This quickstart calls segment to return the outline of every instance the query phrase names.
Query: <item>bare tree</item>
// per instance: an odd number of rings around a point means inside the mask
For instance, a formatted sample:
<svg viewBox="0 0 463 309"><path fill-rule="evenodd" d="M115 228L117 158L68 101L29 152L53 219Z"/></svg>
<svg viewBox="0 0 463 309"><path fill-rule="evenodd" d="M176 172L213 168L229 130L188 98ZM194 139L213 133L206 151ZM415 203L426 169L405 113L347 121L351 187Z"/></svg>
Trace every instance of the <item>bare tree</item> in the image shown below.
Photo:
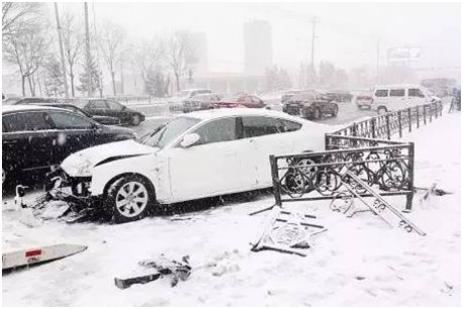
<svg viewBox="0 0 463 309"><path fill-rule="evenodd" d="M31 96L35 96L35 84L33 79L33 75L43 62L49 44L48 40L44 34L41 27L37 25L21 25L17 30L13 36L9 35L3 39L4 56L8 60L18 65L19 72L21 76L22 95L26 96L26 81L28 81L30 94Z"/></svg>
<svg viewBox="0 0 463 309"><path fill-rule="evenodd" d="M116 86L115 82L116 72L116 68L121 58L122 53L125 47L123 46L126 35L123 29L118 25L110 22L106 22L102 25L102 29L100 35L100 46L104 60L110 73L112 82L113 94L116 95Z"/></svg>
<svg viewBox="0 0 463 309"><path fill-rule="evenodd" d="M3 37L11 35L15 35L17 32L21 30L22 25L31 23L39 17L42 4L35 2L2 2L2 33Z"/></svg>
<svg viewBox="0 0 463 309"><path fill-rule="evenodd" d="M168 63L170 67L175 78L176 85L177 91L181 91L181 79L186 75L188 71L192 69L190 66L192 58L194 60L194 47L193 42L189 33L185 31L180 31L173 34L168 41L167 48L167 53Z"/></svg>
<svg viewBox="0 0 463 309"><path fill-rule="evenodd" d="M62 19L62 29L64 50L67 64L69 77L70 79L71 93L72 97L75 97L75 67L79 60L80 52L82 51L83 39L83 35L79 28L77 27L73 16L68 12L64 12Z"/></svg>

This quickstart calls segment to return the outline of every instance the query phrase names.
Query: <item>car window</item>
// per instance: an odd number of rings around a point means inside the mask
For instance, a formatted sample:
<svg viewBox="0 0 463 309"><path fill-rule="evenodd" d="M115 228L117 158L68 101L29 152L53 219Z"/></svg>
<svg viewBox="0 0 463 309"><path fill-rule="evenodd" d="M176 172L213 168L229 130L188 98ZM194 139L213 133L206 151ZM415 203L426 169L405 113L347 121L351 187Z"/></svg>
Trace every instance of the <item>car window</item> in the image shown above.
<svg viewBox="0 0 463 309"><path fill-rule="evenodd" d="M122 105L119 103L112 101L108 101L106 102L108 106L111 110L119 111L123 109L123 105Z"/></svg>
<svg viewBox="0 0 463 309"><path fill-rule="evenodd" d="M417 88L412 88L414 89L408 89L408 96L411 97L424 97L424 95L421 90Z"/></svg>
<svg viewBox="0 0 463 309"><path fill-rule="evenodd" d="M375 95L377 97L387 97L388 95L388 90L376 90Z"/></svg>
<svg viewBox="0 0 463 309"><path fill-rule="evenodd" d="M226 118L214 120L207 123L197 129L194 133L197 133L200 137L198 144L207 144L219 142L230 141L237 139L236 125L236 120L235 116L230 118Z"/></svg>
<svg viewBox="0 0 463 309"><path fill-rule="evenodd" d="M19 112L21 113L8 114L3 116L2 118L6 131L9 132L30 131L47 130L52 129L51 123L48 115L44 112Z"/></svg>
<svg viewBox="0 0 463 309"><path fill-rule="evenodd" d="M159 127L152 132L140 137L139 142L150 146L163 148L165 146L176 138L190 128L200 122L200 120L195 118L185 117L179 117L172 120L166 124Z"/></svg>
<svg viewBox="0 0 463 309"><path fill-rule="evenodd" d="M285 124L282 119L269 117L251 116L242 118L243 132L243 137L246 138L274 134L286 132L287 128ZM293 129L294 131L294 124Z"/></svg>
<svg viewBox="0 0 463 309"><path fill-rule="evenodd" d="M56 129L88 129L93 127L94 123L85 118L81 116L63 112L49 112L50 117L53 122Z"/></svg>
<svg viewBox="0 0 463 309"><path fill-rule="evenodd" d="M390 96L393 97L401 97L405 96L405 89L391 89L390 92Z"/></svg>
<svg viewBox="0 0 463 309"><path fill-rule="evenodd" d="M90 103L90 108L95 109L107 109L107 106L105 101L103 100L95 100Z"/></svg>
<svg viewBox="0 0 463 309"><path fill-rule="evenodd" d="M302 126L302 124L295 122L287 120L281 119L280 120L283 126L284 130L284 132L291 132L299 130Z"/></svg>

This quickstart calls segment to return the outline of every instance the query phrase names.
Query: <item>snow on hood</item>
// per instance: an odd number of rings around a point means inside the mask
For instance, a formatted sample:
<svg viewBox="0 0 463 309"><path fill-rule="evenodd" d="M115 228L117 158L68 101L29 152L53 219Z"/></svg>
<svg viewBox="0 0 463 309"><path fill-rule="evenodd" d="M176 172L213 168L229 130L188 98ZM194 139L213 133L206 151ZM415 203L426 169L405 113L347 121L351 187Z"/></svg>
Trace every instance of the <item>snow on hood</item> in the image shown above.
<svg viewBox="0 0 463 309"><path fill-rule="evenodd" d="M118 142L110 143L84 149L68 156L62 163L61 167L66 173L72 177L87 177L91 176L93 167L104 160L115 157L119 157L148 154L157 152L159 148L150 147L137 142L133 140L125 140Z"/></svg>

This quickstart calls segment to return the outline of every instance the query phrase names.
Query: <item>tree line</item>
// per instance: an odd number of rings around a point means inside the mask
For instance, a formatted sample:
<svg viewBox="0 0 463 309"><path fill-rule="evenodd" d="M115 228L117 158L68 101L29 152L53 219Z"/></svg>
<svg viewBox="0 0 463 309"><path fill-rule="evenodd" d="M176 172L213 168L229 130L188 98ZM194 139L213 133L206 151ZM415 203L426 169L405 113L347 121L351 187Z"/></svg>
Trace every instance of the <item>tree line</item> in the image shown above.
<svg viewBox="0 0 463 309"><path fill-rule="evenodd" d="M85 39L85 26L83 17L65 10L59 13L59 27L47 10L47 4L34 2L23 3L19 2L2 2L2 11L3 59L16 65L21 87L22 96L35 96L39 93L57 97L65 95L65 78L69 88L69 97L88 94L104 96L103 82L110 84L111 95L124 94L124 74L128 72L135 74L142 80L145 94L161 97L168 95L170 88L179 91L186 84L193 81L195 70L195 66L198 60L197 45L189 31L177 31L163 37L157 37L135 41L129 39L124 28L118 24L107 20L97 24L93 23L90 28L90 49L87 54ZM58 33L61 35L64 58L64 69L61 62ZM108 81L103 80L109 76Z"/></svg>

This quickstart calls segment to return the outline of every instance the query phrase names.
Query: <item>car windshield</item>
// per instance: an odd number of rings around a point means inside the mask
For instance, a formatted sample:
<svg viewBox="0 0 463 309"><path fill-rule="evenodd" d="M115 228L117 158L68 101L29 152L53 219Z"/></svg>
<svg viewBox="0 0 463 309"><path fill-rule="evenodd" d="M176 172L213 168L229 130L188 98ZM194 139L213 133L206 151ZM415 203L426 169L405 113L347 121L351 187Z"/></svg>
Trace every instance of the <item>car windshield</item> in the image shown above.
<svg viewBox="0 0 463 309"><path fill-rule="evenodd" d="M187 130L196 124L200 122L200 119L187 117L179 117L174 119L166 124L159 127L152 132L150 132L139 138L139 142L149 146L162 148L172 141Z"/></svg>

